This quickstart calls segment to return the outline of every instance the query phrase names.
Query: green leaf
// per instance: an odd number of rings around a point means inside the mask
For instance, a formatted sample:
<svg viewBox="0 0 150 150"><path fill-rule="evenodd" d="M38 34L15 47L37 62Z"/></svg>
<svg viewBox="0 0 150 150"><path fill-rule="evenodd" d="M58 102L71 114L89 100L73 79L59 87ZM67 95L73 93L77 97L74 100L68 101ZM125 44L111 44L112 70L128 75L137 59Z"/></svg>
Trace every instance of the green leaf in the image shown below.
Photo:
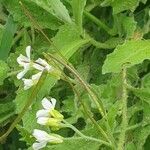
<svg viewBox="0 0 150 150"><path fill-rule="evenodd" d="M146 102L150 104L149 97L150 99L150 88L139 88L141 89L137 89L133 91L135 95L141 99L141 100Z"/></svg>
<svg viewBox="0 0 150 150"><path fill-rule="evenodd" d="M52 7L53 10L55 15L62 20L64 20L66 22L71 23L72 22L67 9L66 8L60 0L47 0L48 4Z"/></svg>
<svg viewBox="0 0 150 150"><path fill-rule="evenodd" d="M48 76L45 81L40 90L38 93L38 95L36 97L35 103L31 106L24 116L23 119L23 127L28 131L31 133L33 130L33 129L37 128L41 128L39 124L37 124L36 112L40 109L42 109L41 99L42 100L46 95L48 95L51 89L55 84L57 80L57 79L54 78L50 76Z"/></svg>
<svg viewBox="0 0 150 150"><path fill-rule="evenodd" d="M138 150L143 150L143 146L145 143L147 138L150 134L150 125L146 125L148 126L145 126L141 128L140 127L140 131L138 128L135 132L135 135L134 135L136 143L136 148L137 146Z"/></svg>
<svg viewBox="0 0 150 150"><path fill-rule="evenodd" d="M82 26L82 20L84 8L86 4L86 0L73 0L72 3L73 13L75 20L76 25L80 28L79 29L80 33L82 33L82 29L83 31Z"/></svg>
<svg viewBox="0 0 150 150"><path fill-rule="evenodd" d="M30 145L35 141L34 137L32 136L31 135L26 129L19 125L17 125L17 130L21 133L19 134L23 137L19 140L24 141L26 141L27 144Z"/></svg>
<svg viewBox="0 0 150 150"><path fill-rule="evenodd" d="M130 142L131 143L127 143L126 148L126 150L137 150L135 144Z"/></svg>
<svg viewBox="0 0 150 150"><path fill-rule="evenodd" d="M4 26L0 25L0 41L1 41L4 29Z"/></svg>
<svg viewBox="0 0 150 150"><path fill-rule="evenodd" d="M113 14L116 14L126 10L131 10L133 12L139 4L139 0L123 0L125 1L117 0L106 0L100 5L105 6L110 6L108 5L112 6L113 10Z"/></svg>
<svg viewBox="0 0 150 150"><path fill-rule="evenodd" d="M0 60L6 60L10 51L12 45L13 37L16 31L16 27L17 27L15 22L13 20L12 16L9 16L4 30L0 46Z"/></svg>
<svg viewBox="0 0 150 150"><path fill-rule="evenodd" d="M102 71L104 72L102 73L108 73L110 72L117 73L121 71L123 65L127 63L128 64L127 67L130 67L136 64L138 64L142 62L143 60L148 59L150 58L150 40L140 40L134 41L136 40L132 40L130 41L126 41L124 44L117 46L113 53L109 54L106 59L104 63Z"/></svg>
<svg viewBox="0 0 150 150"><path fill-rule="evenodd" d="M149 88L150 88L150 73L146 74L142 79L142 87Z"/></svg>
<svg viewBox="0 0 150 150"><path fill-rule="evenodd" d="M40 7L41 7L51 14L55 16L61 20L65 22L70 23L72 22L67 9L63 3L59 0L45 0L47 1L35 0L37 1L34 0L31 1L35 3Z"/></svg>
<svg viewBox="0 0 150 150"><path fill-rule="evenodd" d="M6 77L7 79L7 73L9 69L8 66L4 61L0 60L0 85L4 84L3 83L3 81Z"/></svg>
<svg viewBox="0 0 150 150"><path fill-rule="evenodd" d="M54 44L63 56L65 56L66 59L68 59L81 47L89 42L89 39L83 39L81 38L76 26L72 24L73 25L67 24L64 25L60 27L58 32L54 38L52 39ZM51 46L53 47L49 50L53 50L55 47ZM61 40L64 39L66 40Z"/></svg>
<svg viewBox="0 0 150 150"><path fill-rule="evenodd" d="M61 24L57 17L56 17L53 15L44 10L42 7L40 7L34 3L29 0L26 0L22 1L23 4L27 9L30 13L30 14L38 23L42 28L49 28L53 30L59 29L58 28ZM15 21L19 22L21 26L22 25L28 27L32 25L30 18L26 16L24 10L23 12L22 8L19 3L20 0L12 0L14 1L6 0L2 0L2 3L12 15Z"/></svg>
<svg viewBox="0 0 150 150"><path fill-rule="evenodd" d="M116 101L115 104L113 104L109 110L107 115L108 117L108 122L110 127L112 131L114 130L117 123L116 122L116 116L118 115L118 111L120 107L121 109L121 104L120 106L121 102L120 101Z"/></svg>
<svg viewBox="0 0 150 150"><path fill-rule="evenodd" d="M8 103L4 103L0 104L0 124L2 124L3 123L4 125L4 122L8 121L9 118L15 114L15 104L12 102L6 102Z"/></svg>
<svg viewBox="0 0 150 150"><path fill-rule="evenodd" d="M42 108L41 101L44 96L48 95L51 88L53 87L57 80L50 76L48 76L45 81L37 95L36 98L35 102L33 104L28 110L23 117L23 126L27 131L31 133L35 128L39 128L41 127L37 124L36 113L37 111ZM17 113L20 113L22 110L24 106L28 100L32 90L24 90L21 88L18 92L18 93L15 100L16 106L17 110L16 108Z"/></svg>
<svg viewBox="0 0 150 150"><path fill-rule="evenodd" d="M135 31L137 23L134 18L134 16L127 16L124 14L119 14L115 16L114 19L118 32L119 35L123 37L125 36L126 38L127 39L131 38L133 35Z"/></svg>
<svg viewBox="0 0 150 150"><path fill-rule="evenodd" d="M19 88L17 92L16 91L17 95L14 101L16 105L16 113L19 114L22 110L25 104L26 104L27 98L28 100L30 93L31 95L31 91L27 90L25 90L21 87L22 88Z"/></svg>

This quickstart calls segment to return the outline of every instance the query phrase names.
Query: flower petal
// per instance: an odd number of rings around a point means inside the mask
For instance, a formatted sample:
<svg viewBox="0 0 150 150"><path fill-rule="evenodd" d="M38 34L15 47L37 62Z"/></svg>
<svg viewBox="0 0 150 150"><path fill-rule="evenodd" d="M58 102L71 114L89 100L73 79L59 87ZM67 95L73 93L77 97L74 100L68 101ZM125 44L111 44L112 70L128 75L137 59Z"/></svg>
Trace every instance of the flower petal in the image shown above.
<svg viewBox="0 0 150 150"><path fill-rule="evenodd" d="M38 150L44 148L46 146L47 142L41 142L39 143L35 142L34 144L33 142L32 148L33 146L33 150Z"/></svg>
<svg viewBox="0 0 150 150"><path fill-rule="evenodd" d="M25 64L30 62L30 60L26 57L21 54L20 54L18 58L17 57L17 61L20 66L24 66Z"/></svg>
<svg viewBox="0 0 150 150"><path fill-rule="evenodd" d="M43 59L40 58L38 59L34 62L38 64L39 65L35 65L35 68L41 71L43 71L45 68L48 72L49 71L53 68Z"/></svg>
<svg viewBox="0 0 150 150"><path fill-rule="evenodd" d="M29 79L22 78L24 79L22 79L24 83L24 90L26 90L32 87L34 84L33 80Z"/></svg>
<svg viewBox="0 0 150 150"><path fill-rule="evenodd" d="M50 101L46 98L44 98L42 101L42 105L45 109L50 110L55 108L56 101L53 97L51 101Z"/></svg>
<svg viewBox="0 0 150 150"><path fill-rule="evenodd" d="M40 72L34 75L32 75L31 79L32 77L32 80L36 81L37 80L38 81L42 73L43 72Z"/></svg>
<svg viewBox="0 0 150 150"><path fill-rule="evenodd" d="M26 49L26 54L29 60L30 60L31 47L32 46L27 46Z"/></svg>
<svg viewBox="0 0 150 150"><path fill-rule="evenodd" d="M27 72L29 70L25 69L24 70L17 74L17 79L19 79L23 78L23 77Z"/></svg>
<svg viewBox="0 0 150 150"><path fill-rule="evenodd" d="M51 100L50 100L54 108L55 108L56 103L56 99L55 98L51 98Z"/></svg>
<svg viewBox="0 0 150 150"><path fill-rule="evenodd" d="M36 117L36 118L43 117L49 117L50 115L48 110L43 109L38 111L37 110Z"/></svg>
<svg viewBox="0 0 150 150"><path fill-rule="evenodd" d="M40 117L37 119L37 123L41 125L47 125L49 118L47 117Z"/></svg>
<svg viewBox="0 0 150 150"><path fill-rule="evenodd" d="M44 67L39 64L35 63L34 62L33 67L36 69L42 71L44 70Z"/></svg>
<svg viewBox="0 0 150 150"><path fill-rule="evenodd" d="M49 139L49 134L46 132L38 129L34 129L33 134L32 134L36 139L38 142L47 142Z"/></svg>

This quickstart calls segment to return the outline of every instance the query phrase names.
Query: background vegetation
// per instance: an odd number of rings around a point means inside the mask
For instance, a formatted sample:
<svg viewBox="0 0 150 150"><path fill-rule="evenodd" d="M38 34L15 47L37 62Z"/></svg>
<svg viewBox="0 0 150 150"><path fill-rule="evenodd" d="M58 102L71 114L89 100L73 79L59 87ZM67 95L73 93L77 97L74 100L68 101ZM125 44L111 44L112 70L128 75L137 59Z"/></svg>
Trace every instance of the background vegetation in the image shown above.
<svg viewBox="0 0 150 150"><path fill-rule="evenodd" d="M79 138L77 134L72 130L68 128L63 128L55 132L58 134L69 139L60 144L52 145L49 143L45 149L60 150L104 150L114 149L137 150L148 150L150 146L150 60L150 29L150 1L146 0L44 0L0 0L0 136L5 135L4 138L0 138L1 143L0 148L1 150L31 149L34 140L32 136L33 129L38 128L49 132L49 128L38 125L36 119L35 114L41 107L41 101L43 97L50 96L57 99L57 108L64 116L67 121L73 125L85 135L105 141L113 146L108 145ZM60 77L49 76L44 79L43 83L37 91L35 86L28 90L23 90L23 82L15 77L21 69L16 60L20 54L25 54L25 49L29 44L32 48L32 57L36 58L40 57L46 59L49 63L54 65L61 73ZM12 125L17 116L22 117L16 123ZM28 108L26 104L32 102L32 106ZM32 69L29 74L33 73ZM23 108L26 109L22 113Z"/></svg>

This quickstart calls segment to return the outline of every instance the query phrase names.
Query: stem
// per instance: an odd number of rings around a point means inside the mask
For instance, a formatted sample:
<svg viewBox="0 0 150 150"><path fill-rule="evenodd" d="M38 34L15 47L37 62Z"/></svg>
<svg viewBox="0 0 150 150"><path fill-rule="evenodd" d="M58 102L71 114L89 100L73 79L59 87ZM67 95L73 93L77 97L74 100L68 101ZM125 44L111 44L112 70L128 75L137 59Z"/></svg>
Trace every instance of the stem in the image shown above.
<svg viewBox="0 0 150 150"><path fill-rule="evenodd" d="M111 147L111 144L105 141L91 137L85 135L81 132L75 127L67 122L68 121L63 120L63 121L66 125L66 127L68 127L72 129L74 131L80 136L82 136L80 137L85 139L94 141L99 142L108 146Z"/></svg>
<svg viewBox="0 0 150 150"><path fill-rule="evenodd" d="M25 113L28 109L29 107L33 102L34 99L35 101L35 98L38 93L38 92L43 84L43 83L45 80L47 76L47 71L46 73L44 72L43 72L37 84L33 90L28 100L27 101L26 105L24 107L21 112L10 126L6 133L1 136L0 138L0 142L4 141L6 138L11 132L15 127L21 120Z"/></svg>
<svg viewBox="0 0 150 150"><path fill-rule="evenodd" d="M31 32L32 42L33 46L35 42L35 34L34 27L31 26Z"/></svg>
<svg viewBox="0 0 150 150"><path fill-rule="evenodd" d="M110 49L115 48L115 46L111 46L105 43L102 43L97 41L93 39L90 40L90 41L92 45L93 45L98 48L103 49Z"/></svg>
<svg viewBox="0 0 150 150"><path fill-rule="evenodd" d="M14 38L13 43L12 41L12 46L23 36L25 29L26 28L22 28Z"/></svg>
<svg viewBox="0 0 150 150"><path fill-rule="evenodd" d="M123 43L123 40L122 39L118 39L115 41L109 42L107 41L103 43L101 42L99 42L94 39L90 37L90 40L91 44L97 48L104 49L112 49L116 47L118 45ZM110 38L110 40L111 40L111 39Z"/></svg>
<svg viewBox="0 0 150 150"><path fill-rule="evenodd" d="M99 19L95 17L95 16L84 10L84 15L89 19L99 26L99 27L104 29L107 33L113 36L115 35L114 31L105 24Z"/></svg>
<svg viewBox="0 0 150 150"><path fill-rule="evenodd" d="M118 150L124 150L125 139L126 137L126 132L128 124L127 115L127 97L128 97L127 93L127 89L126 84L127 84L126 77L126 69L127 68L123 67L122 74L122 129L120 135L118 146Z"/></svg>
<svg viewBox="0 0 150 150"><path fill-rule="evenodd" d="M99 142L99 143L109 146L110 147L112 146L108 143L102 140L91 137L87 136L83 137L74 137L68 138L64 138L64 140L73 140L84 139L92 141ZM86 137L86 138L85 139L85 137ZM87 140L87 142L88 142L88 141Z"/></svg>
<svg viewBox="0 0 150 150"><path fill-rule="evenodd" d="M133 130L142 126L142 123L138 123L140 124L137 124L127 127L126 130L127 131ZM118 130L113 133L116 134L122 132L121 130Z"/></svg>

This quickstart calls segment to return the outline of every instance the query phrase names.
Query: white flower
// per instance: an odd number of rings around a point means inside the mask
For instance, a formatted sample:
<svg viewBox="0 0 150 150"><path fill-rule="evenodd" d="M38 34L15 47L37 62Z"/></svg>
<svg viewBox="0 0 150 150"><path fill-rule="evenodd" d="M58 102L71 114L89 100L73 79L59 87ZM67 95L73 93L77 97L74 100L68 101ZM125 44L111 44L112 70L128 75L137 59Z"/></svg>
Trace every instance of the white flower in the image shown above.
<svg viewBox="0 0 150 150"><path fill-rule="evenodd" d="M38 58L33 65L34 68L38 70L43 71L45 68L49 73L52 69L52 67L44 60L40 58Z"/></svg>
<svg viewBox="0 0 150 150"><path fill-rule="evenodd" d="M40 110L36 113L36 116L37 118L42 117L46 117L50 116L50 112L53 110L54 110L56 103L56 99L52 98L51 97L50 101L46 98L45 97L42 101L42 106L45 108Z"/></svg>
<svg viewBox="0 0 150 150"><path fill-rule="evenodd" d="M24 67L23 71L21 71L21 72L17 74L17 78L20 79L27 73L30 68L32 64L32 62L30 58L30 56L31 46L27 46L26 49L26 55L28 56L25 56L21 54L20 55L17 59L17 63L18 62L20 66Z"/></svg>
<svg viewBox="0 0 150 150"><path fill-rule="evenodd" d="M44 131L36 129L34 129L33 134L33 135L36 139L37 142L33 143L32 147L33 147L34 150L38 150L45 147L47 144L48 143L56 143L54 144L58 143L62 143L63 141L62 137L56 134L49 134Z"/></svg>
<svg viewBox="0 0 150 150"><path fill-rule="evenodd" d="M50 101L46 98L45 97L42 101L42 105L44 109L39 110L39 112L38 110L36 114L37 122L38 124L43 125L47 125L53 128L53 130L57 130L61 128L62 127L63 115L56 110L55 111L56 99L52 98L51 97Z"/></svg>
<svg viewBox="0 0 150 150"><path fill-rule="evenodd" d="M40 72L34 75L32 75L31 79L26 79L24 78L22 79L24 83L24 90L26 90L30 88L34 85L37 84L40 77L42 73L43 72Z"/></svg>

